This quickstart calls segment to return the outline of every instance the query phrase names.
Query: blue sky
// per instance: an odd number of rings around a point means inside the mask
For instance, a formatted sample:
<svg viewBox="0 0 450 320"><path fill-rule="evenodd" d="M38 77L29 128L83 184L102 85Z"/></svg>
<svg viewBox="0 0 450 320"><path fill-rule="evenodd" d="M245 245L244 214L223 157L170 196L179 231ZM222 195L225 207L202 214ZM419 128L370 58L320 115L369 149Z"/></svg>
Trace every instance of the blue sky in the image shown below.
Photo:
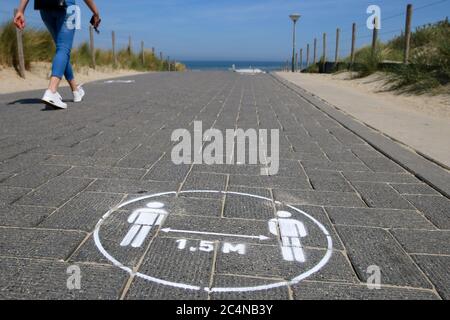
<svg viewBox="0 0 450 320"><path fill-rule="evenodd" d="M96 36L96 45L106 48L110 46L112 29L116 31L119 45L125 46L129 35L133 37L136 51L141 40L150 48L155 45L157 52L161 51L172 58L180 60L239 60L284 61L290 57L292 43L292 25L287 15L294 12L302 14L297 31L298 39L297 48L306 47L306 43L312 43L314 37L321 39L323 31L329 34L328 54L333 56L336 28L340 27L342 31L341 55L347 55L350 48L351 26L352 22L358 23L358 46L370 43L370 32L365 26L367 7L372 4L379 5L382 10L382 22L381 39L388 39L397 34L404 28L404 15L406 4L411 2L418 10L414 12L413 27L443 19L450 13L450 0L426 7L440 0L382 0L378 1L354 0L126 0L97 0L103 20L100 35ZM88 40L88 24L90 13L82 0L77 0L82 6L83 27L76 36L76 43ZM17 6L18 0L0 0L0 20L3 21L11 16L13 8ZM27 13L30 25L42 26L38 14L33 10L31 1ZM401 16L389 18L398 14Z"/></svg>

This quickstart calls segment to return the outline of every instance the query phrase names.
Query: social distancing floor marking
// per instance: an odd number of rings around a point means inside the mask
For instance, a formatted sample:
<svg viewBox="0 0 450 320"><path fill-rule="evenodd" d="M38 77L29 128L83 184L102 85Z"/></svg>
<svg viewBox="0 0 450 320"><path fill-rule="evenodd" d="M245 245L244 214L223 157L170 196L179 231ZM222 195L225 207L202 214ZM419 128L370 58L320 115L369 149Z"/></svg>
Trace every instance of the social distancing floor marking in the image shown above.
<svg viewBox="0 0 450 320"><path fill-rule="evenodd" d="M112 264L133 275L155 283L167 286L189 290L204 290L208 292L243 292L265 290L298 283L315 273L319 272L328 262L332 254L333 246L332 238L324 226L316 219L307 213L293 206L261 196L244 193L227 191L199 190L179 191L178 195L191 195L209 193L213 194L234 195L268 201L277 206L283 206L289 210L280 210L276 212L276 217L267 221L267 235L212 232L186 229L179 229L164 225L170 213L164 202L157 198L177 195L177 192L173 191L153 194L140 197L127 201L108 211L97 223L94 233L94 240L97 247L104 257L109 260ZM128 206L148 199L142 207L134 210L127 218L129 228L121 240L119 247L125 250L132 250L142 247L152 230L158 230L162 232L157 234L191 235L224 238L228 240L220 240L218 250L225 254L235 254L245 257L247 250L246 242L236 243L245 239L258 240L262 243L272 238L278 240L280 251L280 259L286 263L304 264L308 260L301 241L310 234L305 225L306 221L320 230L326 240L326 250L322 258L312 267L287 281L279 282L247 287L209 287L166 280L139 272L135 272L131 267L127 266L112 256L103 246L100 235L100 231L106 220L119 210L123 210ZM215 250L215 241L200 240L199 244L191 245L195 240L181 238L175 241L175 249L188 252L202 252L209 253ZM167 203L171 199L165 199Z"/></svg>
<svg viewBox="0 0 450 320"><path fill-rule="evenodd" d="M106 84L121 83L127 84L134 83L135 83L135 80L108 80L103 82Z"/></svg>

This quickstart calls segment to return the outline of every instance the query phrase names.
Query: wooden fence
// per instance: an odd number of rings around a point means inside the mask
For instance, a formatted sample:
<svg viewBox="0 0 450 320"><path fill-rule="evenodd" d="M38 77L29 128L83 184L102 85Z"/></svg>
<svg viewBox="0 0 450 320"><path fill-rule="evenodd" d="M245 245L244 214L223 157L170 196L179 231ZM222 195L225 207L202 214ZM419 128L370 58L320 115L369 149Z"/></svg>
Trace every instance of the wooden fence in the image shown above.
<svg viewBox="0 0 450 320"><path fill-rule="evenodd" d="M23 31L16 28L17 54L18 66L17 66L19 74L24 79L26 75L25 70L25 55L23 41ZM89 28L89 47L91 60L90 63L90 67L96 69L96 63L95 54L96 50L95 43L95 34L94 29L91 25ZM111 35L111 44L113 59L113 65L116 66L117 64L117 49L116 32L112 30ZM164 52L160 52L159 58L168 71L174 71L176 70L175 66L176 62L175 61L171 61L169 56L165 61L163 53ZM140 57L142 64L145 64L145 59L146 49L143 41L141 41L141 48ZM130 54L132 53L132 38L133 37L129 36L127 49ZM155 57L155 47L152 47L151 52ZM14 9L14 16L16 15L17 9Z"/></svg>
<svg viewBox="0 0 450 320"><path fill-rule="evenodd" d="M404 37L405 41L404 44L403 63L407 64L409 62L411 39L411 30L413 10L413 4L408 4L406 8L406 17L404 33ZM351 48L349 57L350 59L350 65L354 64L357 50L356 46L357 36L357 24L353 23L351 28L352 32L351 41ZM333 61L330 61L335 65L340 62L340 45L342 44L341 35L341 28L337 28L336 31L335 52ZM375 18L373 22L374 27L371 35L372 39L371 44L372 52L375 53L378 44L379 36L379 21ZM323 64L330 63L327 59L327 33L323 33L323 37L322 52L320 62ZM313 54L312 65L318 65L319 61L317 61L318 51L317 42L317 38L314 38L313 43ZM307 68L311 65L310 54L310 46L309 42L306 46L306 63L305 67ZM302 71L304 66L301 58L300 66L297 59L296 67L296 71ZM300 51L300 56L303 56L303 47ZM287 66L286 70L289 70Z"/></svg>

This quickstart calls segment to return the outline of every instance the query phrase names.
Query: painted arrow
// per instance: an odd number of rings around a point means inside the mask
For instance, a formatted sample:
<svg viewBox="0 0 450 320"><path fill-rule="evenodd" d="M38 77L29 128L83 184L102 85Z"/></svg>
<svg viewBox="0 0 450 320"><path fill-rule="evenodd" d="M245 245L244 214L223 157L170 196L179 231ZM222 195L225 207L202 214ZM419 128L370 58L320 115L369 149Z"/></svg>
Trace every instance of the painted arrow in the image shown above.
<svg viewBox="0 0 450 320"><path fill-rule="evenodd" d="M211 235L228 237L249 238L253 239L266 240L271 239L268 237L263 235L255 236L246 235L226 234L222 233L202 232L198 231L180 230L168 228L164 228L160 231L167 233L171 232L176 233L200 234L205 235Z"/></svg>

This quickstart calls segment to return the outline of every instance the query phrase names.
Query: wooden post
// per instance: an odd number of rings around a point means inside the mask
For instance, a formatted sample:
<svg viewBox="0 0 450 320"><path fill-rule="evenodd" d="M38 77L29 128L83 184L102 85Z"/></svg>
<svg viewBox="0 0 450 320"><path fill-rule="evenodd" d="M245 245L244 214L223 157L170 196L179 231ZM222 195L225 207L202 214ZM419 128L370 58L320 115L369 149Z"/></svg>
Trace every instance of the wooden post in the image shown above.
<svg viewBox="0 0 450 320"><path fill-rule="evenodd" d="M378 19L376 16L374 19L374 25L372 41L372 55L374 55L376 50L378 38Z"/></svg>
<svg viewBox="0 0 450 320"><path fill-rule="evenodd" d="M356 47L356 23L353 23L352 28L352 36L351 53L351 65L353 65L355 61Z"/></svg>
<svg viewBox="0 0 450 320"><path fill-rule="evenodd" d="M152 55L155 56L155 47L152 47Z"/></svg>
<svg viewBox="0 0 450 320"><path fill-rule="evenodd" d="M309 65L310 53L310 46L311 45L307 44L307 48L306 63L306 67L310 66Z"/></svg>
<svg viewBox="0 0 450 320"><path fill-rule="evenodd" d="M299 72L303 71L302 70L303 62L303 49L304 48L300 49L300 58L299 62L300 60L299 64L300 66L299 68Z"/></svg>
<svg viewBox="0 0 450 320"><path fill-rule="evenodd" d="M91 67L95 69L96 65L95 57L95 53L94 36L94 30L93 26L90 26L89 30L90 34L90 44L91 62Z"/></svg>
<svg viewBox="0 0 450 320"><path fill-rule="evenodd" d="M23 31L17 28L16 29L17 48L18 62L19 63L18 68L20 77L25 78L25 63L23 45ZM17 13L17 9L14 9L14 18Z"/></svg>
<svg viewBox="0 0 450 320"><path fill-rule="evenodd" d="M132 51L132 40L131 36L129 36L128 47L127 49L129 54L131 55Z"/></svg>
<svg viewBox="0 0 450 320"><path fill-rule="evenodd" d="M168 68L169 73L171 70L170 56L168 56L167 58Z"/></svg>
<svg viewBox="0 0 450 320"><path fill-rule="evenodd" d="M295 73L298 69L298 60L299 62L298 58L298 54L296 51L295 56L295 66L294 71Z"/></svg>
<svg viewBox="0 0 450 320"><path fill-rule="evenodd" d="M144 66L145 62L145 54L144 45L144 41L141 41L141 51L142 63Z"/></svg>
<svg viewBox="0 0 450 320"><path fill-rule="evenodd" d="M408 4L407 7L406 19L405 30L405 39L404 58L404 62L406 65L409 61L410 48L411 36L411 28L412 16L413 8L412 4Z"/></svg>
<svg viewBox="0 0 450 320"><path fill-rule="evenodd" d="M314 41L314 54L313 63L316 64L317 62L317 38L315 38Z"/></svg>
<svg viewBox="0 0 450 320"><path fill-rule="evenodd" d="M163 54L164 53L160 52L160 60L163 61Z"/></svg>
<svg viewBox="0 0 450 320"><path fill-rule="evenodd" d="M117 65L116 48L116 42L115 31L112 31L112 51L113 61L113 65L115 66Z"/></svg>
<svg viewBox="0 0 450 320"><path fill-rule="evenodd" d="M322 57L323 61L323 65L325 65L327 57L327 51L326 53L327 47L327 35L325 32L323 35L323 55Z"/></svg>
<svg viewBox="0 0 450 320"><path fill-rule="evenodd" d="M337 28L336 33L336 42L335 59L335 63L336 65L339 61L339 48L340 34L340 30L341 29Z"/></svg>

